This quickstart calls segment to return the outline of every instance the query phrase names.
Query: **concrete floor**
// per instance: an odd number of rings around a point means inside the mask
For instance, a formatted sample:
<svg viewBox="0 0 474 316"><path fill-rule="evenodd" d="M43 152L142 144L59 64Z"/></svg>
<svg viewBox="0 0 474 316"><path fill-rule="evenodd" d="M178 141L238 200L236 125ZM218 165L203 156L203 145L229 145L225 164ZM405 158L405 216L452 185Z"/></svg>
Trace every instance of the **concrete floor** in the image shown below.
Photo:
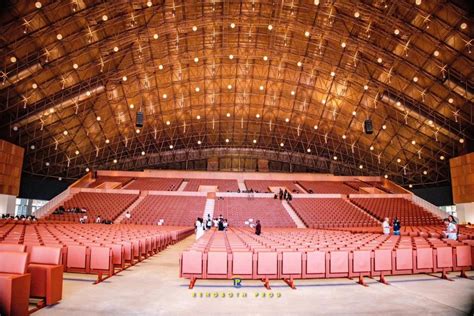
<svg viewBox="0 0 474 316"><path fill-rule="evenodd" d="M315 315L319 314L344 315L350 314L421 315L468 315L473 307L474 289L474 280L457 278L455 273L451 273L454 283L425 275L386 277L391 284L388 286L366 278L369 287L363 287L350 280L344 279L318 280L296 280L297 290L292 290L281 281L271 281L272 291L265 290L260 282L243 280L243 287L239 289L234 288L231 280L207 281L198 280L193 290L188 290L188 280L179 278L178 259L181 252L195 241L193 235L185 240L98 285L92 285L95 276L65 273L63 300L57 305L41 309L34 315L189 315L201 313L208 315ZM199 298L200 292L205 296L207 292L212 293L210 298ZM220 293L218 299L211 296L216 292ZM240 296L246 293L247 297L236 297L238 292ZM270 293L274 294L273 298L267 297ZM228 297L229 292L233 294L232 298ZM225 298L221 297L222 293L226 294Z"/></svg>

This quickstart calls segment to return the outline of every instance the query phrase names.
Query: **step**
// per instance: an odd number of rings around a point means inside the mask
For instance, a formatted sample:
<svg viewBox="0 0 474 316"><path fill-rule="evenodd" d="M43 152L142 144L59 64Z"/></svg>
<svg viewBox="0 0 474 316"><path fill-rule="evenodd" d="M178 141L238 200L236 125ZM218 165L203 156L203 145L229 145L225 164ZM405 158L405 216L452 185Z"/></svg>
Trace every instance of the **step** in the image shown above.
<svg viewBox="0 0 474 316"><path fill-rule="evenodd" d="M379 219L372 215L367 211L360 207L356 204L351 201L351 200L347 198L342 198L356 208L360 210L360 211L364 213L376 221L380 223L383 223Z"/></svg>
<svg viewBox="0 0 474 316"><path fill-rule="evenodd" d="M308 193L299 183L295 182L295 186L298 188L301 193L305 193L306 194Z"/></svg>
<svg viewBox="0 0 474 316"><path fill-rule="evenodd" d="M183 183L182 181L180 185L177 190L178 191L184 191L184 189L188 183L190 181L183 181Z"/></svg>
<svg viewBox="0 0 474 316"><path fill-rule="evenodd" d="M214 215L215 203L215 199L211 198L207 198L206 202L203 215L203 219L206 220L209 214L212 219Z"/></svg>
<svg viewBox="0 0 474 316"><path fill-rule="evenodd" d="M114 223L121 223L125 217L125 215L129 210L133 217L133 209L135 209L138 204L142 202L145 199L146 195L140 195L137 200L134 201L128 208L124 210L124 212L119 215L114 221Z"/></svg>
<svg viewBox="0 0 474 316"><path fill-rule="evenodd" d="M242 191L246 191L247 189L244 182L238 182L238 186L241 192Z"/></svg>
<svg viewBox="0 0 474 316"><path fill-rule="evenodd" d="M287 201L283 200L282 203L283 206L287 212L298 228L307 228L306 226L300 218L289 204Z"/></svg>

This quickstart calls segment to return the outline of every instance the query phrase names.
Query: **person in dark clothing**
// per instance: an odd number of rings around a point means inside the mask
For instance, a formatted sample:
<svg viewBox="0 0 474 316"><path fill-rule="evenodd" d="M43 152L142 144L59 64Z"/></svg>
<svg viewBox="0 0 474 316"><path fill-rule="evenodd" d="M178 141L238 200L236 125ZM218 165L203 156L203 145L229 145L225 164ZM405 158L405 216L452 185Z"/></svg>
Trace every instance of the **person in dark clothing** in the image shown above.
<svg viewBox="0 0 474 316"><path fill-rule="evenodd" d="M218 226L218 231L224 231L225 229L224 223L223 219L219 219Z"/></svg>
<svg viewBox="0 0 474 316"><path fill-rule="evenodd" d="M260 220L257 220L256 222L255 233L256 235L260 235L261 233L261 225Z"/></svg>
<svg viewBox="0 0 474 316"><path fill-rule="evenodd" d="M399 236L400 234L401 225L400 220L396 217L395 216L393 223L393 229L394 235L395 235Z"/></svg>

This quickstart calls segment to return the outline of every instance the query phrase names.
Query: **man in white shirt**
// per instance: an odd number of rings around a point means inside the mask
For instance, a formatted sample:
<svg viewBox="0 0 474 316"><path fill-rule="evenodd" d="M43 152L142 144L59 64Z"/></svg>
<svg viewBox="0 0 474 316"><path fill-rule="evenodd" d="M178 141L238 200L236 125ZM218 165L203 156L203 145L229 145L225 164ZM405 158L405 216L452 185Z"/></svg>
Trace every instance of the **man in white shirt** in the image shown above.
<svg viewBox="0 0 474 316"><path fill-rule="evenodd" d="M387 216L382 224L383 232L384 235L389 235L390 233L390 228L389 219Z"/></svg>
<svg viewBox="0 0 474 316"><path fill-rule="evenodd" d="M129 211L127 211L125 215L126 218L129 219L131 218L131 215Z"/></svg>
<svg viewBox="0 0 474 316"><path fill-rule="evenodd" d="M457 240L457 230L456 225L452 222L449 221L449 219L445 218L443 221L446 227L446 231L444 231L444 236L445 234L446 238L453 240Z"/></svg>

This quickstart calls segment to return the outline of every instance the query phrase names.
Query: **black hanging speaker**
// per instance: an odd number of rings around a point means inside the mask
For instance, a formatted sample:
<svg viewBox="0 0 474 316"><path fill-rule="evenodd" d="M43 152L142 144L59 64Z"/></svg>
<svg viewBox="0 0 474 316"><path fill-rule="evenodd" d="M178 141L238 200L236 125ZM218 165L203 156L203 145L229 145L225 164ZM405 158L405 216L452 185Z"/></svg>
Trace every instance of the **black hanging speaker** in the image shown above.
<svg viewBox="0 0 474 316"><path fill-rule="evenodd" d="M366 134L373 134L373 125L371 120L369 119L368 119L364 121L364 130Z"/></svg>
<svg viewBox="0 0 474 316"><path fill-rule="evenodd" d="M143 126L143 121L144 117L143 112L140 111L136 113L136 127L138 128L142 128Z"/></svg>

